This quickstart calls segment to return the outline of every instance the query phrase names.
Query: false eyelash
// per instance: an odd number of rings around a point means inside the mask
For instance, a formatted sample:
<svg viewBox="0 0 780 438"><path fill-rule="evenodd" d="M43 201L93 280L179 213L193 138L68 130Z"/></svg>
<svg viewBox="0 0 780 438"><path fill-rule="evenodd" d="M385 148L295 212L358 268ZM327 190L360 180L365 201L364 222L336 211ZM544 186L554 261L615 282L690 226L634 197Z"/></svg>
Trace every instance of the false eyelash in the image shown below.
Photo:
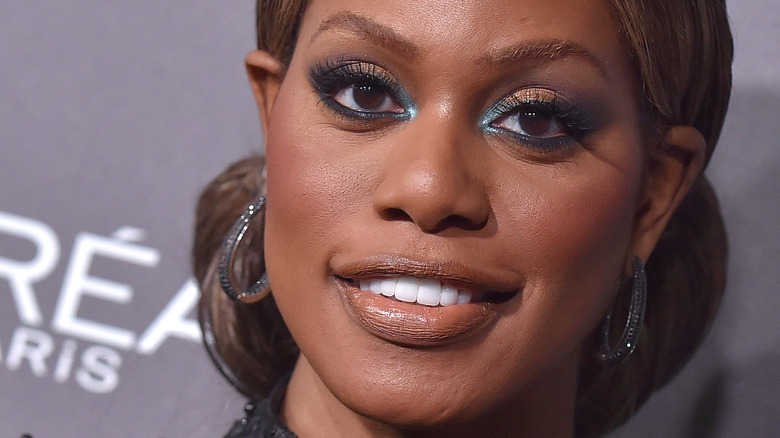
<svg viewBox="0 0 780 438"><path fill-rule="evenodd" d="M319 95L326 107L340 116L348 118L369 120L374 119L401 118L410 118L412 106L410 100L399 84L392 77L388 72L374 64L365 61L351 60L330 59L326 61L315 64L308 73L311 85ZM377 112L363 112L344 107L333 98L333 94L340 89L356 84L366 84L379 86L387 90L391 97L404 107L405 111L401 113Z"/></svg>
<svg viewBox="0 0 780 438"><path fill-rule="evenodd" d="M546 98L532 97L520 97L516 94L504 98L488 110L481 124L483 128L493 133L507 135L519 142L535 148L547 151L559 150L579 141L597 129L599 124L593 113L571 104L556 94L545 92ZM538 138L499 128L492 125L497 119L522 110L530 110L547 114L558 120L565 129L566 135L548 138Z"/></svg>

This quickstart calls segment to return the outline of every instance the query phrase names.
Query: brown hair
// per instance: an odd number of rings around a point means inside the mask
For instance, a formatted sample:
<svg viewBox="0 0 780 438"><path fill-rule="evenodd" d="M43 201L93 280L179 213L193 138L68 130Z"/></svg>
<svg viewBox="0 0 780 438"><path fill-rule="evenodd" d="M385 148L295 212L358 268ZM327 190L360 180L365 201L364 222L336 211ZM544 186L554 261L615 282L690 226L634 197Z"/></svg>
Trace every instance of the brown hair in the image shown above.
<svg viewBox="0 0 780 438"><path fill-rule="evenodd" d="M577 437L600 436L624 422L646 401L650 394L668 382L692 356L714 319L725 285L726 261L726 235L716 197L705 176L701 176L678 208L646 264L649 294L643 335L634 354L622 366L609 369L595 359L598 340L596 334L586 343L580 377L576 415ZM724 122L731 86L732 41L724 0L673 0L667 1L609 0L643 88L643 109L656 133L671 125L688 125L697 128L707 140L707 160L712 154ZM263 158L254 156L236 162L206 187L198 205L193 253L194 270L202 291L199 312L206 347L218 368L233 385L250 397L263 397L280 377L291 369L298 352L271 296L252 306L230 301L220 288L215 271L223 240L235 218L264 192ZM257 0L257 46L288 64L292 56L299 26L308 1ZM238 261L247 284L264 270L262 254L256 251L261 231L246 243ZM615 309L627 309L627 304L618 302ZM626 316L615 314L617 322Z"/></svg>

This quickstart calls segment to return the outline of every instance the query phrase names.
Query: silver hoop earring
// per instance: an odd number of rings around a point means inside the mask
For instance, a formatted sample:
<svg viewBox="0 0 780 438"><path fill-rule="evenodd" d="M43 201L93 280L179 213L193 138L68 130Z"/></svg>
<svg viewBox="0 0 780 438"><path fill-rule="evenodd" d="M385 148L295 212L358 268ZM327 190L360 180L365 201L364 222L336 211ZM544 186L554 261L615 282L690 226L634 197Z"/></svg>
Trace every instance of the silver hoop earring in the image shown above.
<svg viewBox="0 0 780 438"><path fill-rule="evenodd" d="M258 201L250 205L247 209L239 218L232 227L224 243L223 249L218 266L218 273L221 286L224 292L232 299L236 301L256 302L266 296L270 291L270 286L266 271L261 275L260 279L251 286L245 291L240 291L239 287L235 285L233 279L235 254L238 246L245 234L253 217L263 210L266 202L265 197L261 197Z"/></svg>
<svg viewBox="0 0 780 438"><path fill-rule="evenodd" d="M626 325L619 342L614 349L609 346L609 332L612 315L612 308L607 315L603 325L602 332L603 340L599 351L602 359L607 365L615 367L621 365L632 353L636 347L645 315L647 295L647 284L646 273L641 260L638 256L634 256L632 263L632 277L633 281L631 293L631 300Z"/></svg>

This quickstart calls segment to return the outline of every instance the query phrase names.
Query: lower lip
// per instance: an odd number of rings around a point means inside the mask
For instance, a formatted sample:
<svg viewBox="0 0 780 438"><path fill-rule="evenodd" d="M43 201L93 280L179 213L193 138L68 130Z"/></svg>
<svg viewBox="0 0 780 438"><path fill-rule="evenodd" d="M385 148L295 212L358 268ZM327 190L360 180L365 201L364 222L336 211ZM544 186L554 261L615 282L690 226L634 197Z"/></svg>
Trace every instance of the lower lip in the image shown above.
<svg viewBox="0 0 780 438"><path fill-rule="evenodd" d="M484 327L498 316L494 304L485 302L462 304L444 307L433 307L396 301L383 296L364 291L350 282L339 279L338 282L341 288L344 301L362 327L372 334L386 341L403 346L416 347L435 347L449 344L470 336Z"/></svg>

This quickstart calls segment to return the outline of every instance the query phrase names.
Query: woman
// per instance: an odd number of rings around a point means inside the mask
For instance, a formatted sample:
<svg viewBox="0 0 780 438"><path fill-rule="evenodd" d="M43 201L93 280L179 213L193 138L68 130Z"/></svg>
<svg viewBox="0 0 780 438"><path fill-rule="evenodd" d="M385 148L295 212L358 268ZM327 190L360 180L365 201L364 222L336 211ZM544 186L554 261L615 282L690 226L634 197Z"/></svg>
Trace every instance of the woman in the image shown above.
<svg viewBox="0 0 780 438"><path fill-rule="evenodd" d="M730 92L731 37L722 1L692 2L494 0L489 2L420 1L402 5L371 1L258 2L258 49L245 59L262 120L266 157L238 161L206 189L199 205L194 253L196 274L202 286L201 319L210 353L225 376L249 397L266 398L232 429L230 436L598 436L622 423L690 357L710 324L724 288L725 236L715 197L702 173L718 139ZM232 229L234 219L263 196ZM262 298L269 283L274 295Z"/></svg>

